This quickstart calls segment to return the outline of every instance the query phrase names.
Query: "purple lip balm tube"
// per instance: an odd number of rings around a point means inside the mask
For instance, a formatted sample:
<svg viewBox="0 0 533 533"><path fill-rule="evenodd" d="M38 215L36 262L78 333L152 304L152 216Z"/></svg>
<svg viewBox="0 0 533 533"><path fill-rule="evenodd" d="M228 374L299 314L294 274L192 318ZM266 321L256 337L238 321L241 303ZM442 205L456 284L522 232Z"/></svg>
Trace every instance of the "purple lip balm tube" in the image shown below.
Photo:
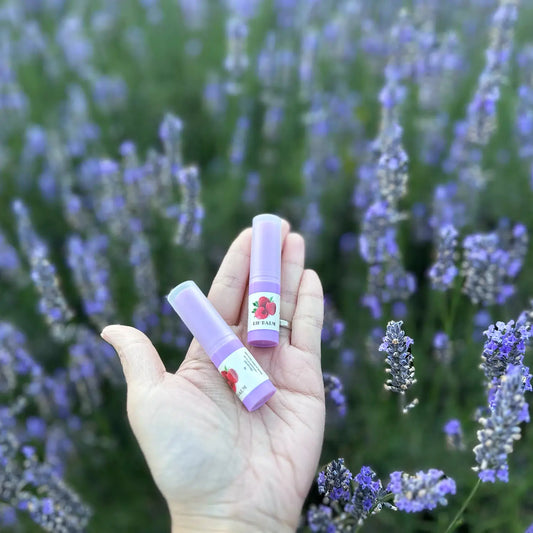
<svg viewBox="0 0 533 533"><path fill-rule="evenodd" d="M171 305L200 344L231 388L243 403L248 411L255 411L270 399L276 390L267 375L199 288L193 281L186 281L173 288L167 297Z"/></svg>
<svg viewBox="0 0 533 533"><path fill-rule="evenodd" d="M248 325L248 344L259 347L273 347L279 343L280 309L281 246L281 219L275 215L267 214L256 215L253 220L249 288Z"/></svg>

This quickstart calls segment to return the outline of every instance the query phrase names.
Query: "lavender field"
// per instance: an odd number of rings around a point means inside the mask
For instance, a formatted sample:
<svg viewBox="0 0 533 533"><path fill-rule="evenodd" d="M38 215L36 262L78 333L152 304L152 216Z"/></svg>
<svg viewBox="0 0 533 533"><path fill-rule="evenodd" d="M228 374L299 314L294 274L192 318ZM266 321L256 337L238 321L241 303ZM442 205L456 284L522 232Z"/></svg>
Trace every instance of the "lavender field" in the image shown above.
<svg viewBox="0 0 533 533"><path fill-rule="evenodd" d="M306 264L320 275L326 297L321 353L328 414L321 461L301 515L300 532L533 533L533 436L528 426L533 332L533 259L528 242L533 220L533 4L525 0L127 0L0 0L0 532L168 532L171 520L127 421L124 377L114 350L100 338L101 329L111 323L130 324L149 335L170 371L176 371L192 338L164 297L178 283L192 278L206 292L231 241L258 213L274 213L288 220L306 240Z"/></svg>

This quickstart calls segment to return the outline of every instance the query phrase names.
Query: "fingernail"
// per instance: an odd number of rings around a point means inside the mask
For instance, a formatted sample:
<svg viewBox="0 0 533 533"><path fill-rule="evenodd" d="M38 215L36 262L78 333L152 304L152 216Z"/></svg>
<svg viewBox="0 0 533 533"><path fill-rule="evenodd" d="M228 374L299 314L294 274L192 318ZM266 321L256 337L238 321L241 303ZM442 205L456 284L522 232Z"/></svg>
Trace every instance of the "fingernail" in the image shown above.
<svg viewBox="0 0 533 533"><path fill-rule="evenodd" d="M116 333L117 332L113 330L117 327L122 327L118 324L114 325L109 325L104 328L100 334L101 338L105 341L112 345L115 343L113 341L114 337L114 333Z"/></svg>

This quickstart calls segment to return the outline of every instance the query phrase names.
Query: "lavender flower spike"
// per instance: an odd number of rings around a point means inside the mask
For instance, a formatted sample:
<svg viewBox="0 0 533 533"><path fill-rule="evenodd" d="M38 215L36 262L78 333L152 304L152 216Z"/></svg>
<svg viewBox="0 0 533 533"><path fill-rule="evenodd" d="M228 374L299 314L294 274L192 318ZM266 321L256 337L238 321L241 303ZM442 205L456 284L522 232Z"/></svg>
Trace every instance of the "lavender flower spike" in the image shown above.
<svg viewBox="0 0 533 533"><path fill-rule="evenodd" d="M351 485L353 477L352 473L344 465L344 459L340 458L330 462L323 471L320 472L317 480L319 493L324 495L328 502L337 502L344 504L349 502L351 495Z"/></svg>
<svg viewBox="0 0 533 533"><path fill-rule="evenodd" d="M383 488L382 481L378 479L376 474L369 466L363 466L360 471L355 477L355 481L357 485L352 496L351 502L345 506L345 512L347 512L356 519L360 526L367 517L371 514L375 514L382 510L383 506L393 507L390 503L382 501L389 495L389 491Z"/></svg>
<svg viewBox="0 0 533 533"><path fill-rule="evenodd" d="M517 326L512 319L507 324L501 321L491 324L484 334L487 338L482 353L482 362L480 366L485 374L487 384L491 386L498 383L500 379L505 373L509 365L518 365L522 366L526 348L526 344L531 336L531 332L529 324ZM529 375L529 370L524 367L526 374ZM528 386L527 390L531 390L531 386Z"/></svg>
<svg viewBox="0 0 533 533"><path fill-rule="evenodd" d="M463 291L471 300L475 304L481 303L485 305L502 304L514 291L513 285L509 283L508 270L510 259L509 253L501 247L500 239L496 233L476 234L468 235L464 240L464 257L461 267L462 273L465 277Z"/></svg>
<svg viewBox="0 0 533 533"><path fill-rule="evenodd" d="M380 347L379 350L387 353L386 362L391 367L385 370L391 375L385 385L385 389L402 394L402 409L404 413L418 403L416 399L407 406L403 406L403 397L408 389L416 383L415 374L413 363L414 356L409 352L409 347L415 342L410 337L406 336L402 328L403 322L390 321L387 326L386 334Z"/></svg>
<svg viewBox="0 0 533 533"><path fill-rule="evenodd" d="M398 471L390 474L390 482L387 489L394 494L394 503L400 511L404 511L408 513L434 509L438 505L447 505L447 500L445 496L448 494L455 494L456 490L456 485L454 480L445 476L441 470L431 469L427 472L419 471L416 475L410 476L409 474Z"/></svg>
<svg viewBox="0 0 533 533"><path fill-rule="evenodd" d="M456 450L463 450L465 446L463 439L463 433L461 423L458 419L451 419L444 425L443 430L446 435L446 441L448 448Z"/></svg>
<svg viewBox="0 0 533 533"><path fill-rule="evenodd" d="M431 287L435 290L444 292L451 287L459 269L455 266L457 239L458 232L453 225L444 225L439 232L439 241L436 261L430 269L428 273L431 281Z"/></svg>
<svg viewBox="0 0 533 533"><path fill-rule="evenodd" d="M513 450L514 441L521 438L519 423L529 421L528 405L524 397L525 388L523 377L523 370L521 366L510 365L505 375L501 377L500 384L491 407L491 415L487 418L480 418L479 422L482 427L477 434L480 443L473 449L478 465L474 468L482 482L493 482L497 479L508 483L508 470L507 457Z"/></svg>
<svg viewBox="0 0 533 533"><path fill-rule="evenodd" d="M380 149L381 152L377 164L377 176L379 184L379 192L382 198L393 206L406 194L408 177L408 157L402 145L402 128L394 121L387 129L381 132L380 139L381 144Z"/></svg>
<svg viewBox="0 0 533 533"><path fill-rule="evenodd" d="M346 415L347 407L342 381L337 376L324 372L323 375L324 386L326 398L329 398L336 406L338 414L342 417Z"/></svg>
<svg viewBox="0 0 533 533"><path fill-rule="evenodd" d="M486 145L496 127L496 108L500 95L500 87L506 78L513 40L514 28L518 15L518 0L500 0L499 6L495 12L492 21L490 44L486 52L486 65L480 76L475 94L467 109L468 139L475 144Z"/></svg>

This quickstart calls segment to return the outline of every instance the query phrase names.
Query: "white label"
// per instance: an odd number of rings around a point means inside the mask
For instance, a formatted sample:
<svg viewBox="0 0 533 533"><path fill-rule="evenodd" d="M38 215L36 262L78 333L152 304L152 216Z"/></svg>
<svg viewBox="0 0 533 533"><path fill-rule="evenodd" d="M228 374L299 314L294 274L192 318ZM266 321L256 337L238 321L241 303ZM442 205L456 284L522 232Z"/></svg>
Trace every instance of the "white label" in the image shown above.
<svg viewBox="0 0 533 533"><path fill-rule="evenodd" d="M231 354L223 360L218 369L230 387L237 395L241 401L258 386L269 379L267 375L262 369L248 350L244 346Z"/></svg>
<svg viewBox="0 0 533 533"><path fill-rule="evenodd" d="M272 330L279 331L280 309L280 295L272 292L257 292L249 295L248 318L248 331L261 330Z"/></svg>

